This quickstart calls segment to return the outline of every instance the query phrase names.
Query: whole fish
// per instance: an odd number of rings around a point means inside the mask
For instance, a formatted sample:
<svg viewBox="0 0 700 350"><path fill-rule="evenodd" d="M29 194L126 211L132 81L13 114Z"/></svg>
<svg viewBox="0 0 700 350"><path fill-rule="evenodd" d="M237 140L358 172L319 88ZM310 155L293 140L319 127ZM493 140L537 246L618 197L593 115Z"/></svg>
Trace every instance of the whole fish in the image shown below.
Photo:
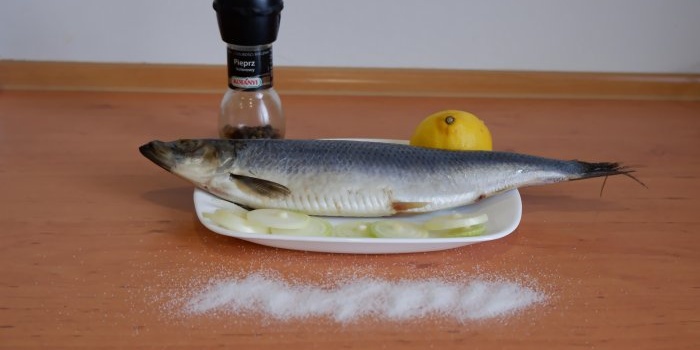
<svg viewBox="0 0 700 350"><path fill-rule="evenodd" d="M426 212L465 205L507 190L527 186L613 175L630 175L633 170L621 166L617 163L591 163L574 160L559 160L515 153L488 151L453 151L423 148L406 145L374 142L334 140L266 140L184 139L171 142L153 141L140 147L140 152L159 166L191 182L199 188L224 199L252 208L275 208L299 211L314 215L379 217L397 214Z"/></svg>

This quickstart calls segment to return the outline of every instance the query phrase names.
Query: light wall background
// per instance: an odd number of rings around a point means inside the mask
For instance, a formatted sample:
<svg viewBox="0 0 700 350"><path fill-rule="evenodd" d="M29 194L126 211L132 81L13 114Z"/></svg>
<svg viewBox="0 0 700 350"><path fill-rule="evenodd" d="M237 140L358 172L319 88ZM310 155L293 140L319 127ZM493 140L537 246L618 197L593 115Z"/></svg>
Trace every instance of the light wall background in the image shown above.
<svg viewBox="0 0 700 350"><path fill-rule="evenodd" d="M274 48L275 64L279 66L368 67L498 70L690 73L700 73L700 0L286 0L279 37ZM225 64L225 50L220 38L211 0L0 0L0 59L105 62L203 64Z"/></svg>

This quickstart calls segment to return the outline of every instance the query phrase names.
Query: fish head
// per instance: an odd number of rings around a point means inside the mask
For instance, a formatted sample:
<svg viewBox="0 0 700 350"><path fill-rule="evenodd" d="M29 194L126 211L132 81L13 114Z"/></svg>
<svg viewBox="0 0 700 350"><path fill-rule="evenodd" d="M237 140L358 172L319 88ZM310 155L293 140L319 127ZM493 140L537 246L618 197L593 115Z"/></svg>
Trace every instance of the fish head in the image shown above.
<svg viewBox="0 0 700 350"><path fill-rule="evenodd" d="M139 147L139 151L147 158L159 166L168 171L196 184L204 184L208 182L215 176L220 164L219 158L219 151L216 143L210 140L196 139L183 139L169 142L152 141Z"/></svg>

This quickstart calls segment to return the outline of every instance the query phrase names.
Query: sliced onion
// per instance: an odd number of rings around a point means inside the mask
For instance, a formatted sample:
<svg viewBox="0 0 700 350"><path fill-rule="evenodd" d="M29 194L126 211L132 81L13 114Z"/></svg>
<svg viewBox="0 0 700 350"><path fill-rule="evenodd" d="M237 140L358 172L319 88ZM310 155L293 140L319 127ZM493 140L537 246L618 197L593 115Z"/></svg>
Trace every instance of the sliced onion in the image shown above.
<svg viewBox="0 0 700 350"><path fill-rule="evenodd" d="M271 228L271 233L273 234L293 236L331 236L333 229L331 223L324 219L315 217L310 217L306 225L300 228L293 229Z"/></svg>
<svg viewBox="0 0 700 350"><path fill-rule="evenodd" d="M309 221L310 217L306 214L279 209L258 209L248 212L247 217L250 221L276 229L298 229L307 225Z"/></svg>
<svg viewBox="0 0 700 350"><path fill-rule="evenodd" d="M352 221L348 222L342 223L334 227L333 231L333 235L338 237L359 238L367 238L374 237L370 228L371 222L359 222Z"/></svg>
<svg viewBox="0 0 700 350"><path fill-rule="evenodd" d="M475 215L457 213L435 217L429 220L423 226L428 230L432 231L456 229L469 227L470 226L482 224L488 221L488 217L487 214Z"/></svg>
<svg viewBox="0 0 700 350"><path fill-rule="evenodd" d="M371 224L370 229L373 235L380 238L425 238L429 237L428 231L418 225L412 223L393 220L381 220L383 221L378 221Z"/></svg>
<svg viewBox="0 0 700 350"><path fill-rule="evenodd" d="M432 237L445 238L470 237L479 236L485 233L486 229L485 224L478 224L467 227L435 231L431 231L430 233Z"/></svg>
<svg viewBox="0 0 700 350"><path fill-rule="evenodd" d="M235 204L227 201L221 200L220 203L217 203L217 206L233 213L244 218L246 218L248 211L247 209L242 208L242 207Z"/></svg>
<svg viewBox="0 0 700 350"><path fill-rule="evenodd" d="M216 224L226 229L238 232L249 233L263 233L265 234L270 233L268 227L254 223L240 216L236 213L225 209L218 209L212 213L203 213L204 217L209 219Z"/></svg>

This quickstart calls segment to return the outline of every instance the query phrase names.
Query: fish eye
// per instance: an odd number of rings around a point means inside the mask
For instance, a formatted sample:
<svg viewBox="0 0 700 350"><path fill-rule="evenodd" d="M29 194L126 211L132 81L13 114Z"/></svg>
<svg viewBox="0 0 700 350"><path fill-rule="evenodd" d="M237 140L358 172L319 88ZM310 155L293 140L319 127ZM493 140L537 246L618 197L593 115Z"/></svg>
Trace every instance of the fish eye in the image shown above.
<svg viewBox="0 0 700 350"><path fill-rule="evenodd" d="M199 148L201 147L201 143L197 140L187 139L177 140L176 147L178 148L182 151L185 152L191 152L195 151Z"/></svg>
<svg viewBox="0 0 700 350"><path fill-rule="evenodd" d="M445 119L445 123L449 125L453 124L455 122L455 118L452 116L447 116Z"/></svg>

